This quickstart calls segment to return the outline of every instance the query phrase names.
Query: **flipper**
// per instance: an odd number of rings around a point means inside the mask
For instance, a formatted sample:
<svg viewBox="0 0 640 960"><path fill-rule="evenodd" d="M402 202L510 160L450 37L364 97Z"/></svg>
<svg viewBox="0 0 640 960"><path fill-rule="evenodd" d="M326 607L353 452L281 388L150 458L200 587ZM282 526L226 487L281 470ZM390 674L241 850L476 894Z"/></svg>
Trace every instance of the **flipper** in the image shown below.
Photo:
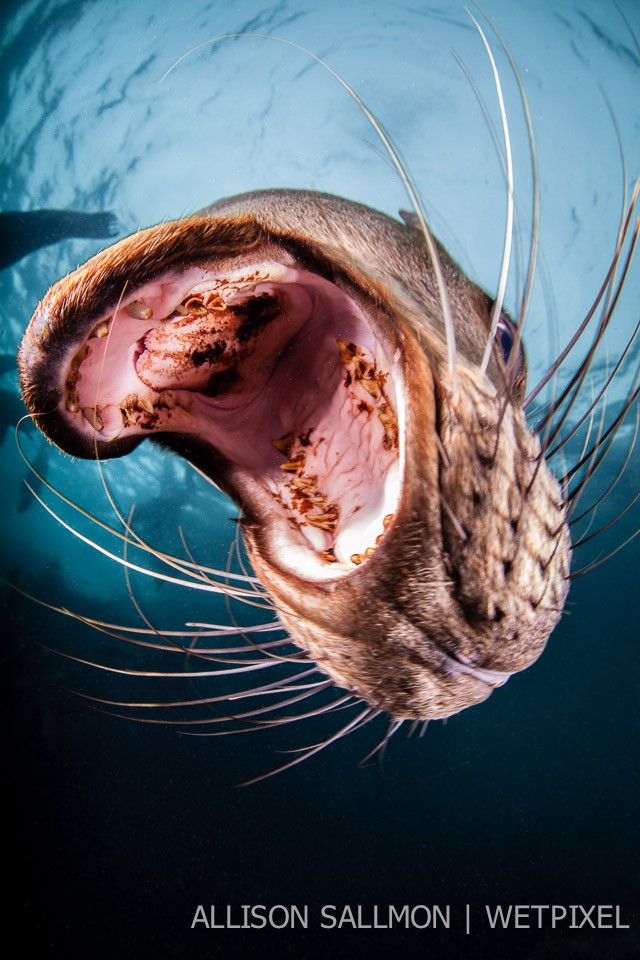
<svg viewBox="0 0 640 960"><path fill-rule="evenodd" d="M103 212L87 213L71 210L41 209L32 211L10 211L0 212L0 270L10 266L31 252L65 239L74 238L110 238L116 236L119 231L119 223L114 213L107 211Z"/></svg>

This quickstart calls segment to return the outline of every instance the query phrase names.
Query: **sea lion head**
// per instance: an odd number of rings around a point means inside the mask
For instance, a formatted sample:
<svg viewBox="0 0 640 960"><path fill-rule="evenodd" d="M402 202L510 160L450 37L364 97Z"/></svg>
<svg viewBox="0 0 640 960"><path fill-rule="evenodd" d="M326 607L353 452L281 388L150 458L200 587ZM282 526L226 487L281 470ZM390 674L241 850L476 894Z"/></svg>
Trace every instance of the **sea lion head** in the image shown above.
<svg viewBox="0 0 640 960"><path fill-rule="evenodd" d="M438 244L434 261L410 216L404 223L341 198L303 191L264 191L222 201L198 215L145 230L108 248L55 285L37 307L18 356L23 395L34 421L49 438L72 456L106 458L124 455L147 436L185 456L238 503L249 557L291 637L336 684L397 719L445 717L486 698L494 688L537 659L561 614L567 591L570 543L562 495L521 409L527 370L512 322L501 312L488 363L482 363L490 336L493 301L464 275ZM453 365L436 272L446 288L456 347Z"/></svg>

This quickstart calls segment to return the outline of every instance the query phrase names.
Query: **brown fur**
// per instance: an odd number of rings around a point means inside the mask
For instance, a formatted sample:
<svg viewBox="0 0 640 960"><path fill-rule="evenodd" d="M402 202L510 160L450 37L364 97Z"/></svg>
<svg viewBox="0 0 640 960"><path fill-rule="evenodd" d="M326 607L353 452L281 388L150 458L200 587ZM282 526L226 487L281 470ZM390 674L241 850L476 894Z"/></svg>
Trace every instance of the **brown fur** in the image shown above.
<svg viewBox="0 0 640 960"><path fill-rule="evenodd" d="M81 448L57 413L56 360L120 295L125 282L129 292L170 267L243 257L261 250L283 249L294 262L335 282L373 315L385 341L401 350L408 404L404 482L401 502L390 529L372 558L345 577L313 584L285 570L272 548L272 516L232 469L177 439L169 441L214 475L246 511L246 542L257 574L267 588L291 637L340 685L396 717L444 717L487 697L493 688L481 671L515 672L535 661L561 614L567 590L570 544L559 487L541 458L539 441L529 432L521 409L524 375L507 398L504 389L504 366L496 350L486 377L478 371L489 329L492 301L439 249L452 311L458 351L457 390L452 389L440 304L432 266L419 231L366 208L335 197L299 191L268 191L222 201L195 217L143 231L102 253L55 286L40 304L20 350L20 366L25 401L43 431L68 451L91 457L94 449ZM133 444L121 443L104 455L123 453ZM439 453L436 433L447 456Z"/></svg>

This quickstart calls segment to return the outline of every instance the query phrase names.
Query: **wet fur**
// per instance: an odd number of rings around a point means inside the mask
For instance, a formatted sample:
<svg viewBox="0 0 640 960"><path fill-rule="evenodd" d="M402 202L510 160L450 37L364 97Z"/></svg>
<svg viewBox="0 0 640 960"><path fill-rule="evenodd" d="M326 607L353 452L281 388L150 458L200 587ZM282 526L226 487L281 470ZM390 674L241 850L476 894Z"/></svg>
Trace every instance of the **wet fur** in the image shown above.
<svg viewBox="0 0 640 960"><path fill-rule="evenodd" d="M452 308L458 353L457 386L452 386L439 299L432 266L419 231L366 208L335 197L299 191L266 191L220 202L197 216L139 233L102 253L52 289L37 310L20 351L21 378L26 404L42 430L72 455L122 455L139 441L117 440L104 449L80 441L52 411L60 404L58 360L76 338L79 322L85 330L127 289L127 295L165 269L232 257L237 260L263 250L282 249L300 265L332 281L375 314L393 350L400 349L408 399L405 471L399 511L375 556L348 577L315 585L285 570L273 550L268 505L258 510L227 463L211 463L211 453L184 437L164 437L164 441L197 464L234 497L243 510L246 543L256 573L269 592L291 637L337 684L398 719L444 717L487 697L495 685L536 660L561 613L567 591L570 548L560 489L544 463L539 441L529 433L521 406L525 378L507 390L505 365L496 350L486 378L478 369L489 333L492 301L460 271L440 247L438 251Z"/></svg>

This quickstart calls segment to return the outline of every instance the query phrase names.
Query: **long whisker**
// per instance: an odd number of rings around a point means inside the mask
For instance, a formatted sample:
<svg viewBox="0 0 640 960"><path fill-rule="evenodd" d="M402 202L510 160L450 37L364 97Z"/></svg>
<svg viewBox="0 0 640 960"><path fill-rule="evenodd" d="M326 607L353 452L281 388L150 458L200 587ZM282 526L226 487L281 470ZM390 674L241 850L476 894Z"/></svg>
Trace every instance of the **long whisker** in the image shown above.
<svg viewBox="0 0 640 960"><path fill-rule="evenodd" d="M634 433L627 455L618 473L615 478L605 491L588 509L578 516L574 517L573 513L577 504L577 500L572 503L568 513L571 524L576 524L588 516L591 512L595 511L599 504L608 498L624 474L631 460L631 457L635 448L640 426L640 405L636 410L636 421ZM579 543L574 544L574 549Z"/></svg>
<svg viewBox="0 0 640 960"><path fill-rule="evenodd" d="M610 283L615 274L620 256L624 237L628 234L630 224L636 202L640 193L640 177L636 182L623 227L615 252L606 275L593 303L589 309L584 319L550 368L542 377L528 395L523 404L523 410L527 410L533 401L556 373L567 358L586 330L597 309L600 302L607 292ZM632 247L635 246L639 226L637 221L632 238ZM627 258L627 263L630 264L630 254Z"/></svg>
<svg viewBox="0 0 640 960"><path fill-rule="evenodd" d="M484 32L475 17L469 12L470 17L474 23L480 35L487 52L490 62L499 106L504 140L507 175L507 214L503 255L498 290L495 301L490 330L480 368L481 372L485 373L488 366L503 305L508 275L512 242L514 199L513 165L510 136L500 78L493 54Z"/></svg>
<svg viewBox="0 0 640 960"><path fill-rule="evenodd" d="M454 394L456 390L456 351L455 330L451 313L447 289L436 246L429 228L425 211L417 189L390 136L379 121L353 88L323 59L303 46L285 38L269 35L253 33L222 34L196 45L177 59L161 78L160 83L185 59L199 49L225 40L246 37L274 41L291 47L305 54L325 69L342 87L355 102L380 139L401 179L416 214L434 271L440 300L447 342L448 364Z"/></svg>
<svg viewBox="0 0 640 960"><path fill-rule="evenodd" d="M321 743L315 746L301 755L281 766L267 773L251 779L240 784L242 786L248 786L264 780L283 772L304 761L355 730L358 727L368 722L380 714L379 710L368 706L356 718L341 728L334 734Z"/></svg>
<svg viewBox="0 0 640 960"><path fill-rule="evenodd" d="M531 173L533 193L532 202L532 224L529 263L525 285L519 309L515 343L512 352L514 359L510 366L515 367L515 360L522 335L534 284L538 251L540 212L538 161L532 118L522 78L509 47L493 21L477 0L472 0L496 36L509 62L512 72L517 84L526 125L531 165ZM508 376L514 374L507 364Z"/></svg>

